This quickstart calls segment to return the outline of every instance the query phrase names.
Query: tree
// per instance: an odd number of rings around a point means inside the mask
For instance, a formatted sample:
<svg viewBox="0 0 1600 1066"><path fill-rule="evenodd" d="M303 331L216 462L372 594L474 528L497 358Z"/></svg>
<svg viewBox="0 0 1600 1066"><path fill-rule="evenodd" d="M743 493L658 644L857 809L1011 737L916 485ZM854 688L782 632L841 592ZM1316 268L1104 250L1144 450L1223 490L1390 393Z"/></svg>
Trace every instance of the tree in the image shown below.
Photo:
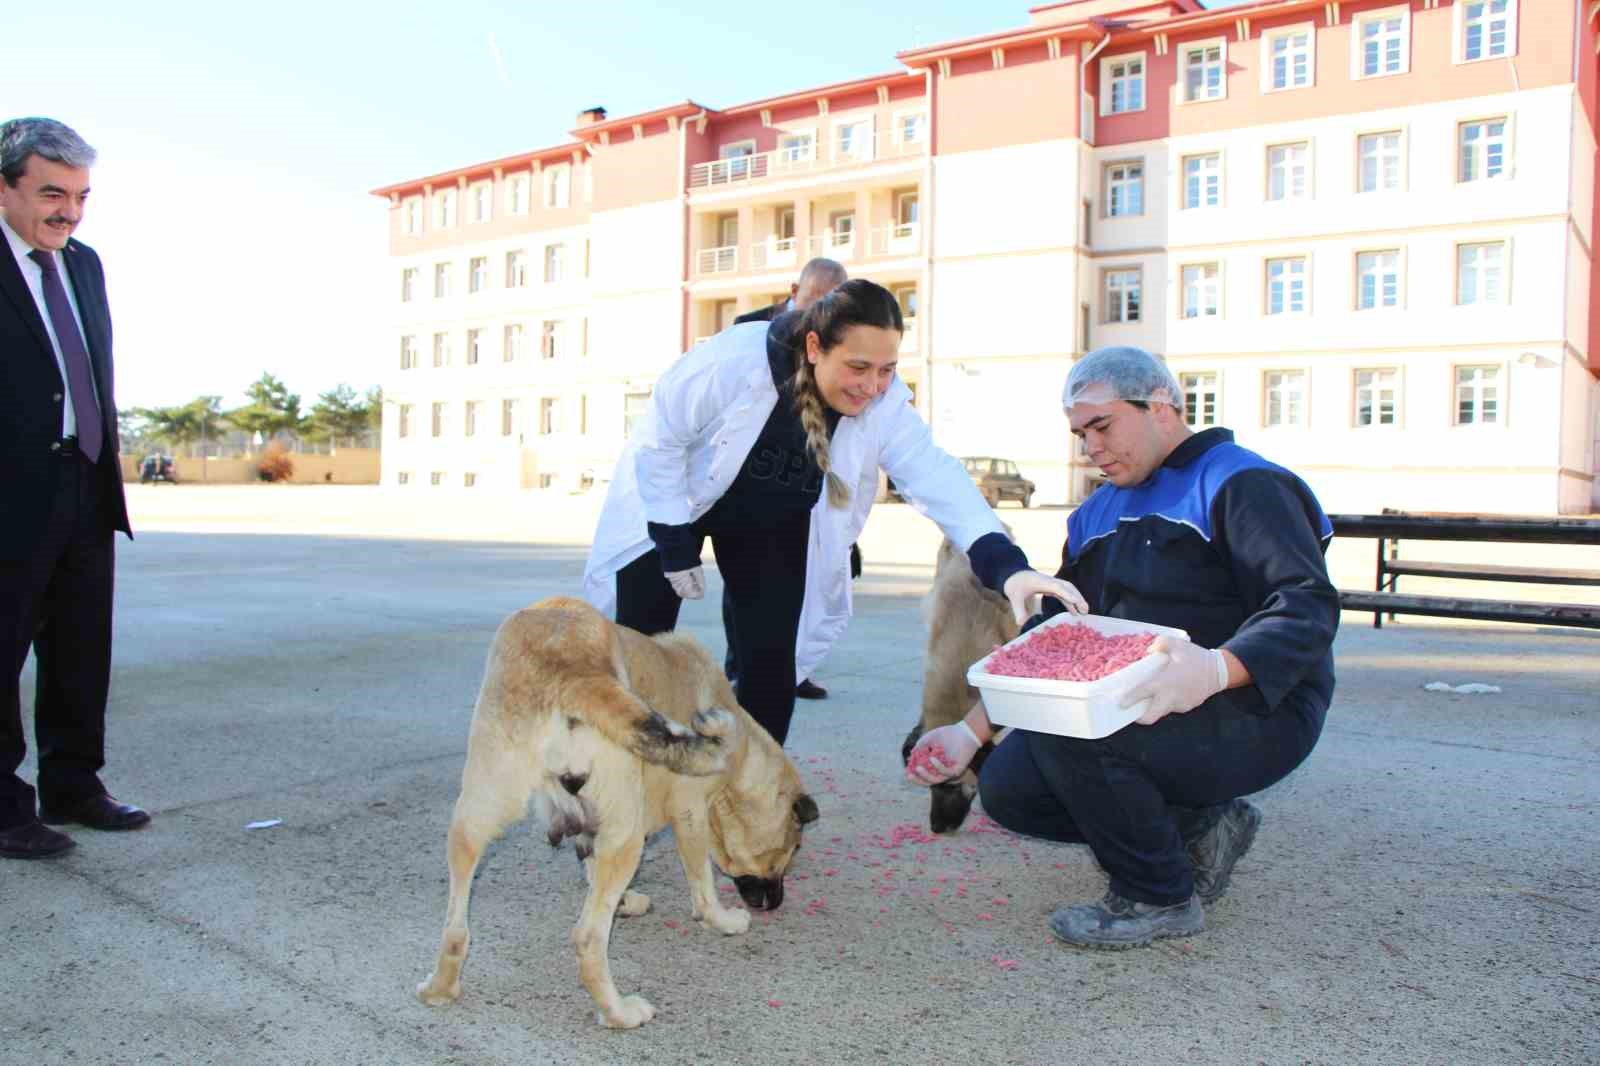
<svg viewBox="0 0 1600 1066"><path fill-rule="evenodd" d="M131 412L140 422L140 435L144 438L166 444L176 451L204 439L213 432L221 420L220 396L201 396L185 405L172 407L136 408Z"/></svg>
<svg viewBox="0 0 1600 1066"><path fill-rule="evenodd" d="M270 440L282 432L298 433L304 428L305 420L300 411L300 396L288 391L287 387L271 373L263 373L260 379L246 388L245 393L253 402L226 414L227 421L247 433L260 435L265 440Z"/></svg>
<svg viewBox="0 0 1600 1066"><path fill-rule="evenodd" d="M312 408L307 423L307 436L315 440L330 439L334 441L358 437L367 430L371 423L367 402L360 397L353 388L345 384L340 384L330 391L319 395L317 404Z"/></svg>
<svg viewBox="0 0 1600 1066"><path fill-rule="evenodd" d="M374 385L368 389L365 398L365 405L367 413L367 430L376 433L380 433L382 428L382 417L383 391L381 386Z"/></svg>

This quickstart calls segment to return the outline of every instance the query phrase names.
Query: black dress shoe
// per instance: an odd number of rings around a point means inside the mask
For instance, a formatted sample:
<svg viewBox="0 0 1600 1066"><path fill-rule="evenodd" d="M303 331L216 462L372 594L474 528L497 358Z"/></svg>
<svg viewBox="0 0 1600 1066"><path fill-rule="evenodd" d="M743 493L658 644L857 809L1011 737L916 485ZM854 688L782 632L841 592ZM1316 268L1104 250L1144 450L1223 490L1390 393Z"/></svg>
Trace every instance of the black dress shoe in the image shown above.
<svg viewBox="0 0 1600 1066"><path fill-rule="evenodd" d="M50 829L38 821L33 821L20 826L0 831L0 857L25 860L51 858L61 855L75 846L75 842L68 836Z"/></svg>
<svg viewBox="0 0 1600 1066"><path fill-rule="evenodd" d="M827 690L808 679L804 679L796 686L796 696L803 699L818 700L827 698Z"/></svg>
<svg viewBox="0 0 1600 1066"><path fill-rule="evenodd" d="M58 808L41 805L40 821L50 824L76 823L99 830L114 831L139 829L151 821L149 813L133 805L120 803L109 795L101 794L76 801L69 806Z"/></svg>

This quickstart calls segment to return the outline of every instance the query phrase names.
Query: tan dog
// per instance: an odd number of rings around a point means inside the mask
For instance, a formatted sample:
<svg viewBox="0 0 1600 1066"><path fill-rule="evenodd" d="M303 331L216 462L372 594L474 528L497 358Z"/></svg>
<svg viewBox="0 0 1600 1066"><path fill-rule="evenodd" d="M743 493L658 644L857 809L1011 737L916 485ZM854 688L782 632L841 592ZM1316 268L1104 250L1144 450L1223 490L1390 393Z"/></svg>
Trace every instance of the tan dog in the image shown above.
<svg viewBox="0 0 1600 1066"><path fill-rule="evenodd" d="M511 616L495 635L473 719L462 786L448 835L450 887L446 921L434 973L416 991L423 1003L437 1005L460 997L460 972L468 950L467 912L473 874L487 844L526 814L530 798L554 845L573 835L591 889L573 934L582 982L595 1000L602 1025L630 1029L651 1020L655 1009L642 996L619 996L609 971L608 946L614 914L644 914L651 900L627 889L638 868L646 834L670 823L690 889L693 915L709 928L730 935L747 931L750 913L719 902L711 861L734 878L744 901L757 909L778 907L783 897L783 877L800 842L802 824L817 819L817 809L781 748L738 704L722 672L693 637L669 634L649 638L613 624L582 600L553 597Z"/></svg>
<svg viewBox="0 0 1600 1066"><path fill-rule="evenodd" d="M918 739L928 730L953 723L964 717L979 699L979 691L967 684L966 673L972 664L1019 633L1007 598L984 587L971 569L966 555L946 538L939 548L934 583L923 604L929 631L924 670L921 719L905 739L901 756L905 762ZM977 791L977 773L993 745L984 745L966 772L955 779L930 788L930 829L935 832L952 832L962 825Z"/></svg>

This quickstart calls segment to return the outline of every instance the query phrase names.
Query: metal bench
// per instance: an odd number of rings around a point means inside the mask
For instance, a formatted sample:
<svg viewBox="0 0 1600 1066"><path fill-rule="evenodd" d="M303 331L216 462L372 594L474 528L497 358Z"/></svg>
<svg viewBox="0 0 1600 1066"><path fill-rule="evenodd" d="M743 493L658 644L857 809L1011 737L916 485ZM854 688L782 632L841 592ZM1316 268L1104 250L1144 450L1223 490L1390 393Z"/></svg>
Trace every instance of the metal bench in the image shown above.
<svg viewBox="0 0 1600 1066"><path fill-rule="evenodd" d="M1381 628L1384 614L1402 614L1594 628L1600 628L1600 604L1571 604L1403 594L1397 588L1401 576L1600 587L1600 570L1399 559L1398 552L1400 540L1496 542L1502 543L1600 545L1600 521L1570 518L1525 518L1462 514L1416 513L1387 510L1379 515L1330 515L1336 536L1376 538L1377 544L1376 582L1374 591L1340 590L1342 608L1374 613L1374 628Z"/></svg>

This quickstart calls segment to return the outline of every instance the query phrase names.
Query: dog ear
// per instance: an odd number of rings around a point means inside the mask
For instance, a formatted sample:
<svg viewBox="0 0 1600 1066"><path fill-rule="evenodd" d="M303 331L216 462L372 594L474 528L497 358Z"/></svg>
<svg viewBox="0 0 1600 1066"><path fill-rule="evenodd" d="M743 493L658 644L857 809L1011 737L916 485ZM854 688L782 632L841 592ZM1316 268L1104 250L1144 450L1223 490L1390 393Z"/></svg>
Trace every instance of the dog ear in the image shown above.
<svg viewBox="0 0 1600 1066"><path fill-rule="evenodd" d="M809 795L801 794L793 804L793 812L802 826L818 820L819 816L819 810L815 802Z"/></svg>

